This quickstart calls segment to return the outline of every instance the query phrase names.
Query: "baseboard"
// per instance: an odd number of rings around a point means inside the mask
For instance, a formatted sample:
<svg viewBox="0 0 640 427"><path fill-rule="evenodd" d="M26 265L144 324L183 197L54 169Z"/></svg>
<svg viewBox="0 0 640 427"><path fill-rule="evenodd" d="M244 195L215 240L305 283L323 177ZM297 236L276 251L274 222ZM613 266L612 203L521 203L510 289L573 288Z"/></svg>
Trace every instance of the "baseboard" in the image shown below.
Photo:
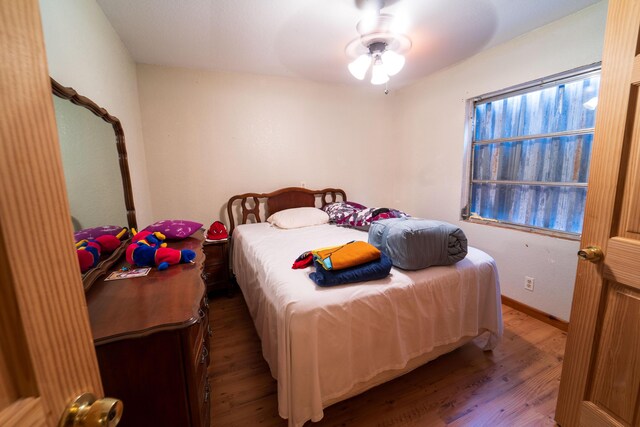
<svg viewBox="0 0 640 427"><path fill-rule="evenodd" d="M522 303L505 296L501 294L501 300L503 304L539 320L557 328L567 333L569 323L554 316Z"/></svg>

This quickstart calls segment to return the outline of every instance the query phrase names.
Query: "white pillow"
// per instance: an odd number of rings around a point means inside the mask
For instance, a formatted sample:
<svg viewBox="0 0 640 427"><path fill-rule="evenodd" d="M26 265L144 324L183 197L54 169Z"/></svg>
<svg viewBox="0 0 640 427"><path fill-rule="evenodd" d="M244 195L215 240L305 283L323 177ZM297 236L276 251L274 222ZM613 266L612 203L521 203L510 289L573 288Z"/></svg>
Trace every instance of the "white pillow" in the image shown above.
<svg viewBox="0 0 640 427"><path fill-rule="evenodd" d="M329 222L329 218L328 214L320 209L313 207L299 207L280 211L270 216L267 220L267 222L280 228L287 229L299 228L316 225L324 224Z"/></svg>

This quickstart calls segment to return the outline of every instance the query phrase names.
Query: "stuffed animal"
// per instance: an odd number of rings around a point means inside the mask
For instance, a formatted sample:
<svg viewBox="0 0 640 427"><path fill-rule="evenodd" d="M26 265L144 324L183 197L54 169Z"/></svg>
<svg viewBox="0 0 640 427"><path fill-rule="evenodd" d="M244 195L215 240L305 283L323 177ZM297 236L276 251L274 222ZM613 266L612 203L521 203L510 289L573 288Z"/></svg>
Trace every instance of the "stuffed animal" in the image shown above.
<svg viewBox="0 0 640 427"><path fill-rule="evenodd" d="M126 259L129 264L140 266L156 266L161 271L167 269L170 265L193 262L196 255L194 251L186 249L182 250L172 249L174 248L152 246L140 242L129 244L126 250Z"/></svg>
<svg viewBox="0 0 640 427"><path fill-rule="evenodd" d="M107 254L111 253L119 247L121 243L120 238L126 233L127 229L125 227L117 236L109 235L103 235L94 239L82 240L76 243L77 253L79 263L81 272L84 273L98 264L102 253Z"/></svg>
<svg viewBox="0 0 640 427"><path fill-rule="evenodd" d="M93 248L88 249L84 247L77 249L77 255L81 273L84 273L90 269L96 266L98 261L101 255Z"/></svg>
<svg viewBox="0 0 640 427"><path fill-rule="evenodd" d="M161 271L166 269L173 264L194 262L195 257L195 252L191 250L179 250L166 247L167 245L162 241L166 238L162 233L145 231L137 232L132 229L134 236L131 244L127 247L126 254L127 262L133 265L142 266L156 266Z"/></svg>
<svg viewBox="0 0 640 427"><path fill-rule="evenodd" d="M141 242L148 245L153 246L157 246L166 247L167 245L162 242L166 239L165 235L160 232L152 232L145 230L138 232L132 227L132 235L133 233L132 243L136 243Z"/></svg>

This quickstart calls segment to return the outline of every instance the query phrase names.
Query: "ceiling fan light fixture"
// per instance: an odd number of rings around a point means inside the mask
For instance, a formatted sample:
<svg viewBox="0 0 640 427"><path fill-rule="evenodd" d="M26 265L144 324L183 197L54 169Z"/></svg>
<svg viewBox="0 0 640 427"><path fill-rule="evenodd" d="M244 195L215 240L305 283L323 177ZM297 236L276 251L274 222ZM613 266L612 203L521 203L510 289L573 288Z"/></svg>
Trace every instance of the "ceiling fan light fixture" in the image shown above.
<svg viewBox="0 0 640 427"><path fill-rule="evenodd" d="M348 68L352 75L359 80L363 80L371 64L371 57L367 54L362 54L348 65Z"/></svg>
<svg viewBox="0 0 640 427"><path fill-rule="evenodd" d="M383 84L389 81L389 77L394 75L401 71L405 64L404 54L411 48L412 42L406 35L390 31L394 19L392 15L378 13L375 17L375 26L371 24L369 17L360 21L356 27L360 36L349 43L345 49L347 57L352 58L352 62L348 64L348 68L352 75L362 81L368 73L368 67L372 67L371 78L371 83L375 85Z"/></svg>
<svg viewBox="0 0 640 427"><path fill-rule="evenodd" d="M380 58L376 58L373 65L372 70L371 84L376 85L384 84L389 81L389 77L385 70L384 66Z"/></svg>
<svg viewBox="0 0 640 427"><path fill-rule="evenodd" d="M389 76L393 76L400 72L404 66L405 62L405 57L391 50L387 50L382 53L381 58L385 71Z"/></svg>

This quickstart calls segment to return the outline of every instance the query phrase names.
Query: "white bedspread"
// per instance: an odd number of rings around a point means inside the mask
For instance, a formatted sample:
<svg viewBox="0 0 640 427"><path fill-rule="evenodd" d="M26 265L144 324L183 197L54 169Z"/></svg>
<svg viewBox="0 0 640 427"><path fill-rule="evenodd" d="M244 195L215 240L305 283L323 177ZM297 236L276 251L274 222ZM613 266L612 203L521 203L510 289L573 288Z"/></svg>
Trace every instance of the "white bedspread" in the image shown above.
<svg viewBox="0 0 640 427"><path fill-rule="evenodd" d="M367 233L355 230L326 225L289 230L284 230L263 223L240 225L233 232L233 268L262 342L263 353L278 384L279 415L296 427L308 420L319 421L323 415L323 408L384 371L404 369L413 358L434 353L432 359L443 353L435 350L487 331L491 333L487 348L495 346L502 334L502 323L498 274L494 260L484 252L470 247L466 258L453 266L435 267L411 272L393 268L387 279L327 288L318 287L308 277L311 267L301 270L291 270L292 261L304 251L354 240L367 240Z"/></svg>

